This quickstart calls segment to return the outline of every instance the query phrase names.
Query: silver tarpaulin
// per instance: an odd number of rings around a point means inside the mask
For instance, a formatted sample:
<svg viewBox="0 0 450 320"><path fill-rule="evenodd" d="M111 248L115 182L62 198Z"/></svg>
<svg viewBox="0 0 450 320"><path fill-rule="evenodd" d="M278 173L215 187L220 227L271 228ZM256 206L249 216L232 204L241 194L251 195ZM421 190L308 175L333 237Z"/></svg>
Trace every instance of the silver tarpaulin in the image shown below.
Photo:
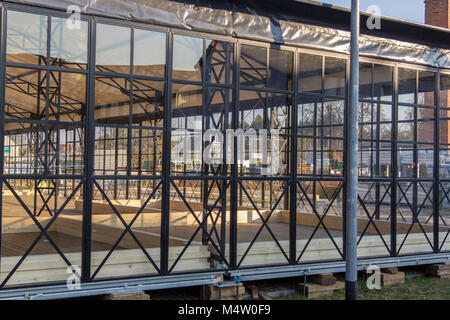
<svg viewBox="0 0 450 320"><path fill-rule="evenodd" d="M233 5L230 3L227 9L216 9L197 6L180 2L153 0L11 0L10 2L47 7L66 11L71 4L81 7L81 13L105 16L127 20L211 33L297 46L304 46L335 51L349 54L350 44L350 33L345 31L303 24L276 17L263 16L247 7L249 13L243 13L232 9ZM450 51L411 43L369 36L361 36L360 55L382 57L398 61L423 64L435 67L450 68Z"/></svg>

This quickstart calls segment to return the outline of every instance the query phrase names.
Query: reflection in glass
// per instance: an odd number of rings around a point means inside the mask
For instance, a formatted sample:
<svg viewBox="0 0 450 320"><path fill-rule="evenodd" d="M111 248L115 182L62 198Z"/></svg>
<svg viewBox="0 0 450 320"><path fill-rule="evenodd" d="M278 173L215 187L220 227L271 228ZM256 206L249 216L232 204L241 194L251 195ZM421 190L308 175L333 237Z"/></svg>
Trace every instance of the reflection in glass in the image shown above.
<svg viewBox="0 0 450 320"><path fill-rule="evenodd" d="M131 141L132 148L131 161L131 173L135 175L156 175L161 174L162 168L162 145L163 139L162 134L162 130L146 129L133 129Z"/></svg>
<svg viewBox="0 0 450 320"><path fill-rule="evenodd" d="M99 123L105 123L128 124L130 116L130 80L127 78L113 78L101 76L97 76L95 84L95 121Z"/></svg>
<svg viewBox="0 0 450 320"><path fill-rule="evenodd" d="M6 68L5 83L5 94L6 94L4 111L6 119L33 119L40 120L45 118L45 108L46 104L45 100L46 96L46 86L44 86L37 80L46 75L46 71L36 69L14 68L10 67ZM34 94L32 95L28 94L29 90Z"/></svg>
<svg viewBox="0 0 450 320"><path fill-rule="evenodd" d="M138 123L144 121L150 122L152 126L162 127L163 123L164 107L165 100L164 91L164 82L148 81L134 78L133 83L133 94L132 123Z"/></svg>
<svg viewBox="0 0 450 320"><path fill-rule="evenodd" d="M195 81L202 81L203 53L203 40L204 39L178 35L174 35L173 40L173 78L177 79Z"/></svg>
<svg viewBox="0 0 450 320"><path fill-rule="evenodd" d="M106 72L129 73L130 71L130 53L131 29L125 27L102 24L97 24L96 47L96 60L97 70Z"/></svg>
<svg viewBox="0 0 450 320"><path fill-rule="evenodd" d="M88 25L87 21L79 20L80 25L79 28L68 28L68 19L52 17L51 22L52 30L51 47L50 54L52 59L55 59L52 64L74 68L81 68L85 69L87 64L88 29Z"/></svg>
<svg viewBox="0 0 450 320"><path fill-rule="evenodd" d="M346 68L346 60L340 59L335 58L325 57L325 95L340 96L344 98L345 94Z"/></svg>
<svg viewBox="0 0 450 320"><path fill-rule="evenodd" d="M293 52L274 49L269 49L269 87L272 88L290 90L292 89L293 73Z"/></svg>
<svg viewBox="0 0 450 320"><path fill-rule="evenodd" d="M125 175L127 170L128 136L128 129L124 128L100 127L96 127L95 130L94 164L95 175Z"/></svg>
<svg viewBox="0 0 450 320"><path fill-rule="evenodd" d="M134 34L134 47L133 74L157 77L164 77L166 60L166 33L135 29Z"/></svg>
<svg viewBox="0 0 450 320"><path fill-rule="evenodd" d="M360 63L359 73L360 75L359 81L360 81L359 93L361 98L371 99L372 97L372 64L368 63Z"/></svg>
<svg viewBox="0 0 450 320"><path fill-rule="evenodd" d="M441 74L440 79L440 106L443 107L450 107L450 75L445 74Z"/></svg>
<svg viewBox="0 0 450 320"><path fill-rule="evenodd" d="M299 63L299 91L302 93L308 93L321 94L322 86L322 56L306 54L300 54Z"/></svg>
<svg viewBox="0 0 450 320"><path fill-rule="evenodd" d="M393 67L378 64L374 64L373 87L374 92L373 93L373 98L377 100L392 101L393 89Z"/></svg>
<svg viewBox="0 0 450 320"><path fill-rule="evenodd" d="M239 120L239 126L246 134L245 138L238 139L238 161L241 175L275 175L275 176L288 174L289 170L287 165L288 161L289 129L289 120L288 115L291 108L291 96L283 94L267 94L262 92L245 90L240 91L238 118Z"/></svg>
<svg viewBox="0 0 450 320"><path fill-rule="evenodd" d="M233 82L234 54L234 44L227 42L215 40L207 40L206 56L207 66L207 81L212 83L229 84Z"/></svg>
<svg viewBox="0 0 450 320"><path fill-rule="evenodd" d="M66 272L68 265L78 265L81 260L82 240L82 231L83 183L81 179L8 179L3 186L2 216L1 269L0 281L3 282L17 264L17 269L4 286L20 286L33 283L65 283L67 276ZM41 229L47 227L47 235L43 236ZM62 259L60 253L66 257L67 263ZM26 259L22 259L26 253ZM34 219L29 216L30 212ZM58 253L53 245L57 247Z"/></svg>
<svg viewBox="0 0 450 320"><path fill-rule="evenodd" d="M418 95L418 103L424 105L428 105L433 106L435 103L435 92L436 74L432 72L423 72L419 72Z"/></svg>
<svg viewBox="0 0 450 320"><path fill-rule="evenodd" d="M84 164L84 128L67 125L62 126L50 125L47 130L44 125L33 123L5 123L4 142L6 151L4 155L4 173L13 174L43 174L45 169L54 174L67 175L83 174ZM48 155L47 160L43 155L45 151L45 139L49 140L48 149ZM59 148L54 147L59 143Z"/></svg>
<svg viewBox="0 0 450 320"><path fill-rule="evenodd" d="M261 87L266 87L267 71L267 49L263 47L252 46L248 45L241 45L240 72L240 84L244 86Z"/></svg>
<svg viewBox="0 0 450 320"><path fill-rule="evenodd" d="M46 65L47 47L47 17L39 15L8 10L7 37L7 61L22 63Z"/></svg>
<svg viewBox="0 0 450 320"><path fill-rule="evenodd" d="M201 128L201 120L203 100L203 90L201 86L191 85L178 84L174 84L173 87L172 114L173 124L183 122L181 123L187 122L187 125L181 128Z"/></svg>
<svg viewBox="0 0 450 320"><path fill-rule="evenodd" d="M53 120L69 122L76 121L85 121L86 103L86 75L75 73L50 72L51 78L49 85L49 104L48 114L49 120Z"/></svg>
<svg viewBox="0 0 450 320"><path fill-rule="evenodd" d="M93 218L92 229L98 231L92 233L92 247L91 274L94 279L117 277L129 277L139 275L146 275L158 273L160 262L161 199L160 180L142 179L96 179L93 192L92 211ZM134 238L125 228L125 224L130 224L130 231L134 234ZM98 219L101 215L115 218ZM128 268L121 267L126 260ZM129 223L136 217L133 224Z"/></svg>
<svg viewBox="0 0 450 320"><path fill-rule="evenodd" d="M416 71L410 69L398 68L398 91L399 91L398 95L398 99L400 103L409 103L411 104L415 103L416 76Z"/></svg>

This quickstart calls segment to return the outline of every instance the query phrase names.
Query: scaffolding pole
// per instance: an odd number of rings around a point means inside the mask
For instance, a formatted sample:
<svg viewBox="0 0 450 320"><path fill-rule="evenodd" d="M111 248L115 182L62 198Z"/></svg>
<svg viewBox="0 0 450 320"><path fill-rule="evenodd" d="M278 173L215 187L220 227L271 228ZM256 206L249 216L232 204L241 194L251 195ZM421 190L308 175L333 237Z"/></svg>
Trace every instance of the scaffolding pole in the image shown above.
<svg viewBox="0 0 450 320"><path fill-rule="evenodd" d="M347 187L346 240L346 282L345 291L347 300L357 300L357 205L358 175L357 166L358 144L358 110L359 88L359 42L360 20L359 0L352 0L351 15L351 51L350 74L350 92L348 116L348 131L347 148L348 152L347 163Z"/></svg>

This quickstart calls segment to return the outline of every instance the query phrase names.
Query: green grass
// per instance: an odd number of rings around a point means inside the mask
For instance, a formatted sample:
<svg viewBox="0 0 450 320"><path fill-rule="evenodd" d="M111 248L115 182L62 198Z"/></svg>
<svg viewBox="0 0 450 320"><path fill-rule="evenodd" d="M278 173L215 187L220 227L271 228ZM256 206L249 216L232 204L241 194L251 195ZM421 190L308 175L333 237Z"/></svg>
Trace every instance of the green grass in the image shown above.
<svg viewBox="0 0 450 320"><path fill-rule="evenodd" d="M358 281L358 299L361 300L450 300L450 280L441 280L436 278L426 277L415 277L417 278L406 279L405 283L382 288L381 290L370 290L367 288L365 280ZM309 300L345 300L345 290L334 291L334 295L325 297L312 299ZM285 295L278 298L280 300L306 300L305 297L297 293L289 295Z"/></svg>

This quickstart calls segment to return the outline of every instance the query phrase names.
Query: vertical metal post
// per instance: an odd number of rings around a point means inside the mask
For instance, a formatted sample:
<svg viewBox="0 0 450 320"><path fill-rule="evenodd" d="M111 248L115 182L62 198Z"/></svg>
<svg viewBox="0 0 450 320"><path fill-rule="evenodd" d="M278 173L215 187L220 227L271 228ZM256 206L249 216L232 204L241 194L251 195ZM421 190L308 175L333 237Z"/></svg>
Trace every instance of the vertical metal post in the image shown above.
<svg viewBox="0 0 450 320"><path fill-rule="evenodd" d="M433 192L433 240L434 252L437 253L440 251L439 226L439 215L440 197L439 193L440 185L440 108L441 104L440 99L440 72L437 72L435 76L435 106L434 139L434 158L433 175L434 179Z"/></svg>
<svg viewBox="0 0 450 320"><path fill-rule="evenodd" d="M294 74L293 79L293 87L294 91L293 100L291 104L291 109L289 113L291 124L291 138L290 171L290 197L289 210L290 214L289 227L290 251L290 264L296 264L297 256L296 235L296 227L297 219L296 215L297 209L297 171L298 151L297 142L298 112L297 108L298 104L298 63L299 55L294 51L293 62L293 70Z"/></svg>
<svg viewBox="0 0 450 320"><path fill-rule="evenodd" d="M88 102L84 119L86 128L85 141L84 148L85 146L84 161L85 164L84 173L83 215L82 236L82 268L81 281L88 282L91 278L91 244L92 210L93 187L94 179L92 178L94 173L94 152L95 130L94 122L95 88L95 61L96 25L95 20L91 17L89 24L90 24L89 33L89 49L88 47L89 59L88 63L89 71L89 75L87 79L87 86Z"/></svg>
<svg viewBox="0 0 450 320"><path fill-rule="evenodd" d="M5 77L0 77L0 136L0 174L2 179L0 179L0 204L4 203L3 202L3 184L4 162L4 116L5 94L5 88L6 84ZM4 7L0 7L0 14L1 18L0 27L0 73L5 75L6 70L5 66L6 54L6 10ZM4 206L0 205L0 270L1 272L2 260L2 233L3 207Z"/></svg>
<svg viewBox="0 0 450 320"><path fill-rule="evenodd" d="M347 161L347 207L346 230L346 284L345 288L347 300L357 300L357 196L358 178L357 165L358 143L358 110L359 88L359 33L360 25L359 0L352 0L351 23L351 54L350 77L350 87L349 112L347 149L348 153Z"/></svg>
<svg viewBox="0 0 450 320"><path fill-rule="evenodd" d="M237 151L236 152L237 144L237 137L232 136L233 141L227 141L227 143L232 143L234 147L233 148L231 171L230 194L230 249L229 253L230 265L230 269L232 270L236 269L238 264L237 249L237 222L238 200L238 174ZM240 65L241 47L239 43L236 43L235 50L234 88L232 106L232 128L229 129L237 129L238 127L239 102L240 92ZM242 196L240 198L242 201Z"/></svg>
<svg viewBox="0 0 450 320"><path fill-rule="evenodd" d="M166 72L165 95L164 122L163 153L162 173L163 179L161 218L161 227L160 270L163 275L167 274L169 269L169 248L170 208L170 194L171 172L171 131L172 99L172 72L173 50L173 33L167 33L166 46Z"/></svg>
<svg viewBox="0 0 450 320"><path fill-rule="evenodd" d="M397 135L398 117L398 67L395 67L394 70L393 80L394 88L393 97L392 120L392 133L391 137L392 141L391 151L392 167L391 200L391 250L392 256L397 256L397 189L398 167L398 158L397 145L398 139Z"/></svg>

